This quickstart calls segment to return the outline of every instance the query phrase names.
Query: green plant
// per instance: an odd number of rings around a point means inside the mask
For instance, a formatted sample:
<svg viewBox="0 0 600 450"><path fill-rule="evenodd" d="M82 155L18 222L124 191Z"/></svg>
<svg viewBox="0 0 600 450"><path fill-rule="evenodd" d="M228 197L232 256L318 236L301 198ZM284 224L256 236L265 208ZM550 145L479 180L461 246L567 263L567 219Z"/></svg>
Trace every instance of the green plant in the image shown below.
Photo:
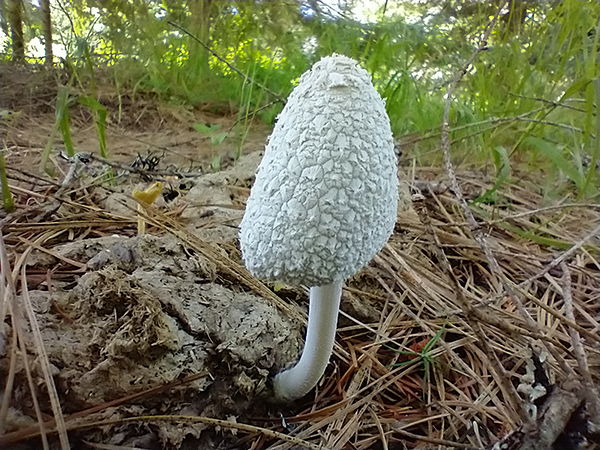
<svg viewBox="0 0 600 450"><path fill-rule="evenodd" d="M222 127L220 124L212 125L201 123L193 123L193 128L197 131L209 137L212 145L216 147L222 144L224 140L229 136L229 132L218 132ZM221 155L217 155L212 158L211 163L211 167L215 172L220 171L221 165Z"/></svg>
<svg viewBox="0 0 600 450"><path fill-rule="evenodd" d="M41 157L40 170L46 172L50 175L53 175L53 171L46 165L54 145L54 140L58 131L61 133L67 154L72 157L75 153L74 145L72 139L69 120L69 108L72 102L70 95L70 85L59 87L56 103L55 116L55 123L49 137Z"/></svg>
<svg viewBox="0 0 600 450"><path fill-rule="evenodd" d="M97 100L91 96L79 96L77 99L78 103L90 109L92 113L99 141L100 149L100 155L104 158L108 158L105 135L107 115L108 115L106 108Z"/></svg>
<svg viewBox="0 0 600 450"><path fill-rule="evenodd" d="M8 213L12 212L15 208L14 199L9 187L4 159L4 151L0 151L0 185L2 189L2 205L4 210Z"/></svg>
<svg viewBox="0 0 600 450"><path fill-rule="evenodd" d="M394 352L407 356L409 360L390 365L390 367L397 367L406 366L414 364L423 364L424 376L424 383L428 382L430 375L430 371L437 363L435 358L433 349L435 345L441 338L445 330L444 326L431 338L426 340L424 344L422 342L416 343L413 347L416 349L421 348L421 351L404 351L394 350Z"/></svg>
<svg viewBox="0 0 600 450"><path fill-rule="evenodd" d="M486 203L495 202L497 199L497 190L508 180L510 172L510 159L506 150L507 149L501 146L499 147L495 147L491 149L492 157L496 170L496 180L494 185L483 194L473 201L475 203Z"/></svg>
<svg viewBox="0 0 600 450"><path fill-rule="evenodd" d="M69 69L71 76L67 85L59 87L56 104L56 121L48 141L44 149L41 160L40 169L52 175L52 171L46 166L54 144L56 132L60 130L67 154L71 157L75 154L75 148L73 143L69 115L69 108L76 102L87 108L91 111L99 141L99 155L104 158L108 157L106 141L106 123L108 114L107 110L96 98L96 80L94 66L88 43L85 39L78 38L77 47L90 77L91 95L80 95L76 97L71 96L72 86L76 80L81 91L86 91L81 78L80 68L67 57L65 64Z"/></svg>

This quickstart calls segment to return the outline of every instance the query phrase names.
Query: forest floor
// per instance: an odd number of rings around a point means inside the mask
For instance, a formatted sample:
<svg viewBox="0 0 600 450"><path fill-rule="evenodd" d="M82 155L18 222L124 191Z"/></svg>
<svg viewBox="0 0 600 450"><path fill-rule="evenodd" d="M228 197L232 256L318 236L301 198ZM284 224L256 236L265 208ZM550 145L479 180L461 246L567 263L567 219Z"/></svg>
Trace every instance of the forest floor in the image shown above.
<svg viewBox="0 0 600 450"><path fill-rule="evenodd" d="M341 448L488 448L502 438L509 449L518 449L534 439L590 438L597 413L585 393L599 378L600 283L597 241L590 233L598 227L598 205L578 203L566 196L549 204L533 178L522 172L502 190L501 201L472 207L498 269L494 269L462 215L454 195L446 187L444 168L412 166L409 153L401 158L413 197L406 197L393 237L380 254L345 286L336 345L326 376L312 394L288 406L269 402L269 379L273 373L294 361L302 346L307 304L306 290L300 287L266 285L250 276L243 266L237 240L237 228L270 127L255 119L244 136L232 130L219 146L192 127L197 123L222 126L219 131L235 129L237 111L229 105L203 105L197 108L168 105L147 94L117 96L108 86L98 88L100 102L109 110L106 132L108 158L62 158L60 132L56 135L49 163L53 176L40 172L40 162L55 125L57 79L42 72L3 67L0 76L5 162L17 210L3 217L4 271L12 267L14 282L2 294L0 342L2 392L0 445L4 448L60 448L69 440L72 448ZM76 104L69 109L75 151L98 155L99 137L90 111ZM484 192L494 181L485 171L470 167L457 170L462 190L471 199ZM131 194L157 181L163 182L162 194L153 207L139 209ZM587 369L576 359L583 353ZM144 218L145 232L140 232L140 216Z"/></svg>

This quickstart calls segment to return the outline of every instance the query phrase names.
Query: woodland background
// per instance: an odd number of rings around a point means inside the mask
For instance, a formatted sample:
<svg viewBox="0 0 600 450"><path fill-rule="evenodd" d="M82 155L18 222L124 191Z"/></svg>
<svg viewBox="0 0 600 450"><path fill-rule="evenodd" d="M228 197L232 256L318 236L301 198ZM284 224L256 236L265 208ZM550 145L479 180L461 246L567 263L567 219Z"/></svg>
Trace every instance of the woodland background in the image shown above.
<svg viewBox="0 0 600 450"><path fill-rule="evenodd" d="M0 0L0 180L2 184L0 318L0 447L5 448L84 448L372 449L439 448L530 450L599 447L600 425L600 280L599 245L600 93L600 2L579 0L433 1L286 0L282 1L132 1ZM267 136L299 76L322 57L335 52L354 57L369 73L386 103L408 192L393 235L378 256L345 285L334 354L324 379L311 394L289 405L271 405L263 399L270 374L293 360L302 343L307 294L301 287L263 284L244 269L236 233ZM135 191L164 185L154 207L135 203ZM232 318L259 320L253 340Z"/></svg>
<svg viewBox="0 0 600 450"><path fill-rule="evenodd" d="M238 111L240 123L235 132L242 135L252 121L261 120L271 125L299 76L321 57L336 51L357 59L372 75L375 86L386 100L392 128L402 148L421 163L440 161L436 145L448 83L478 45L478 40L502 2L452 1L403 2L399 1L161 1L41 1L2 1L3 60L61 67L67 74L66 84L86 83L88 107L96 114L106 115L93 81L99 70L117 94L151 92L164 102L175 105L228 104ZM459 161L486 162L502 184L507 181L511 166L525 164L530 171L543 173L542 187L548 196L560 195L563 181L575 184L578 197L597 196L597 170L600 147L596 136L599 120L594 106L600 96L598 76L598 2L588 1L514 1L505 3L487 45L456 90L451 112L453 153ZM58 97L58 110L67 99L64 95ZM178 27L195 35L201 43L193 39ZM111 119L119 123L121 115Z"/></svg>

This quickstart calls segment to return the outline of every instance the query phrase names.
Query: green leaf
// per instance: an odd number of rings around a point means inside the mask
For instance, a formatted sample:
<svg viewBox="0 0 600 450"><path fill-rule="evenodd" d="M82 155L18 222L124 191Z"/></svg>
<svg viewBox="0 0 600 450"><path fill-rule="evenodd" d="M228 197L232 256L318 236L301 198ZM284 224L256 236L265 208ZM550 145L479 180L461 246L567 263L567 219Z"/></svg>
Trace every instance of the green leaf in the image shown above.
<svg viewBox="0 0 600 450"><path fill-rule="evenodd" d="M70 93L70 88L67 86L60 86L58 93L56 109L56 116L58 127L62 135L64 144L68 155L72 157L75 153L75 150L72 138L69 119Z"/></svg>
<svg viewBox="0 0 600 450"><path fill-rule="evenodd" d="M106 141L105 134L107 115L107 110L103 107L97 111L97 115L96 126L98 134L100 146L100 153L103 158L107 159Z"/></svg>
<svg viewBox="0 0 600 450"><path fill-rule="evenodd" d="M211 162L211 167L214 172L219 172L221 169L221 156L217 156L213 158Z"/></svg>
<svg viewBox="0 0 600 450"><path fill-rule="evenodd" d="M281 283L274 283L273 288L274 292L279 292L281 290L285 288L285 284Z"/></svg>
<svg viewBox="0 0 600 450"><path fill-rule="evenodd" d="M558 170L562 171L566 175L573 181L580 191L584 186L585 179L572 162L567 160L563 155L561 149L557 147L557 146L542 139L530 136L523 141L536 148L550 160Z"/></svg>
<svg viewBox="0 0 600 450"><path fill-rule="evenodd" d="M197 131L203 134L210 134L220 129L221 125L218 124L214 125L210 125L203 123L195 123L194 125L193 123L193 128Z"/></svg>
<svg viewBox="0 0 600 450"><path fill-rule="evenodd" d="M433 338L430 339L423 349L422 354L427 354L442 336L445 330L445 323L436 334Z"/></svg>
<svg viewBox="0 0 600 450"><path fill-rule="evenodd" d="M219 145L227 138L228 134L227 132L224 132L216 134L212 136L211 137L211 144L215 146Z"/></svg>
<svg viewBox="0 0 600 450"><path fill-rule="evenodd" d="M80 96L77 100L80 104L87 107L91 110L95 120L95 124L100 144L100 154L103 158L107 158L106 143L105 134L107 114L107 110L96 98L89 96Z"/></svg>
<svg viewBox="0 0 600 450"><path fill-rule="evenodd" d="M0 109L0 118L2 121L6 121L6 122L18 119L22 114L21 110L17 112L13 111Z"/></svg>
<svg viewBox="0 0 600 450"><path fill-rule="evenodd" d="M568 89L565 92L560 99L558 103L560 103L565 100L569 98L574 94L580 91L588 84L593 80L585 77L574 81Z"/></svg>

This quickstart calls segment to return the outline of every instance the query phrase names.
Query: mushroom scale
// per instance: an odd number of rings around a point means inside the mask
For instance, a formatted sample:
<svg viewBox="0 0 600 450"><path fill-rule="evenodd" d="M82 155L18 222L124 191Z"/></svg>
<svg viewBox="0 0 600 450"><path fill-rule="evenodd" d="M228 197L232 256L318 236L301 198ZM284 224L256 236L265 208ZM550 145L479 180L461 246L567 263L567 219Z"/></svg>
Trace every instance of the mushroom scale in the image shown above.
<svg viewBox="0 0 600 450"><path fill-rule="evenodd" d="M301 77L298 85L293 91L279 117L265 149L240 227L240 243L245 265L254 276L265 280L319 287L334 285L340 288L326 290L339 293L337 299L329 300L311 288L311 310L315 301L331 301L338 304L343 281L360 270L386 243L395 225L398 200L397 162L391 130L384 102L373 86L369 74L350 58L335 54L319 61ZM308 334L311 338L311 323L318 320L309 312ZM292 395L281 394L286 398L298 398L299 390ZM332 322L334 330L337 320L337 307ZM323 347L334 345L326 338Z"/></svg>

